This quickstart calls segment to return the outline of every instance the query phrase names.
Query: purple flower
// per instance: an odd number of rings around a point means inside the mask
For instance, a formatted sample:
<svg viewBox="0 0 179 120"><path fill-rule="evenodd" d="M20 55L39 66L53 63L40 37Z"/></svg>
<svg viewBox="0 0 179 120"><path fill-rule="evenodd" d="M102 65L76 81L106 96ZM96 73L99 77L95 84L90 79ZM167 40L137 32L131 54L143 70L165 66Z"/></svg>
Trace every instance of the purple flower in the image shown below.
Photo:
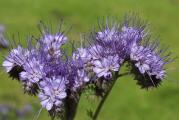
<svg viewBox="0 0 179 120"><path fill-rule="evenodd" d="M97 52L99 56L100 53L100 56L107 56L105 55L109 56L118 54L118 56L122 57L120 58L124 57L126 46L125 47L122 43L122 40L121 40L119 32L117 27L113 26L111 29L107 24L105 28L103 31L99 32L97 32L97 35L92 35L92 40L94 44L91 45L91 48L95 46L96 46L94 50L95 50L96 53L96 50L95 49L99 50Z"/></svg>
<svg viewBox="0 0 179 120"><path fill-rule="evenodd" d="M47 45L51 45L51 47L57 47L56 44L58 44L58 48L59 47L64 44L66 43L67 39L68 38L61 33L57 33L54 35L50 34L46 34L41 38L43 39L41 39L43 43Z"/></svg>
<svg viewBox="0 0 179 120"><path fill-rule="evenodd" d="M100 28L96 31L89 33L91 34L84 39L87 39L89 44L85 48L85 46L78 48L73 52L71 58L63 48L63 46L67 41L67 37L61 32L54 34L50 33L44 25L43 35L38 38L35 45L29 41L26 50L19 45L16 49L12 49L3 64L3 66L11 77L18 79L22 84L25 92L31 95L38 95L42 107L45 108L54 120L56 116L63 118L65 113L69 120L73 118L81 95L86 86L92 86L92 88L96 94L103 97L111 87L114 78L118 77L116 73L119 73L122 64L126 63L130 64L126 67L131 67L130 71L134 76L134 78L142 88L157 87L166 76L165 65L170 62L169 55L164 56L164 51L158 48L159 44L156 42L150 44L150 34L145 30L145 26L137 24L135 24L135 21L131 21L126 19L123 24L110 23L107 22L105 25L100 25ZM124 75L122 74L118 76Z"/></svg>
<svg viewBox="0 0 179 120"><path fill-rule="evenodd" d="M57 57L61 56L61 51L60 49L62 45L66 43L67 39L68 38L61 33L58 33L54 35L50 34L46 34L42 37L37 45L37 47L38 47L48 55L48 57L54 56L52 57Z"/></svg>
<svg viewBox="0 0 179 120"><path fill-rule="evenodd" d="M93 66L93 70L96 74L98 77L102 77L110 79L112 76L112 71L119 71L120 66L126 58L128 56L127 54L129 50L131 42L127 39L129 35L133 36L135 36L130 34L137 31L132 30L132 28L131 27L129 31L125 26L125 28L123 27L121 31L119 25L113 24L111 28L107 23L104 28L105 29L99 29L102 31L98 32L95 32L96 34L93 33L90 38L91 39L90 43L90 47L88 49L89 53L91 57L91 62ZM126 44L123 43L125 42Z"/></svg>
<svg viewBox="0 0 179 120"><path fill-rule="evenodd" d="M75 60L75 61L73 60L69 62L69 66L68 79L69 81L68 86L69 86L68 88L73 91L77 91L82 89L84 84L88 82L89 82L90 79L89 79L87 71L85 69L85 64L82 59L78 58L80 59Z"/></svg>
<svg viewBox="0 0 179 120"><path fill-rule="evenodd" d="M115 71L119 71L120 65L120 63L123 61L119 62L119 58L116 54L116 56L107 56L107 58L104 58L93 61L93 67L94 65L93 70L97 75L99 77L103 77L107 79L113 78L112 77L112 72Z"/></svg>
<svg viewBox="0 0 179 120"><path fill-rule="evenodd" d="M165 60L169 57L162 57L159 51L158 52L158 47L155 48L149 45L147 46L142 46L138 45L140 46L133 46L133 48L131 50L130 58L132 62L133 66L132 70L135 75L135 79L139 81L138 82L141 86L142 84L142 88L155 87L157 87L166 76L165 66L167 63Z"/></svg>
<svg viewBox="0 0 179 120"><path fill-rule="evenodd" d="M5 66L6 72L10 72L15 66L21 66L25 63L26 57L25 58L25 53L24 49L20 46L19 45L16 49L12 49L10 53L6 58L6 59L3 63L4 68Z"/></svg>
<svg viewBox="0 0 179 120"><path fill-rule="evenodd" d="M28 81L34 83L36 83L40 81L43 77L45 75L43 69L43 64L40 63L39 60L38 60L34 58L33 58L29 60L27 60L27 63L23 65L24 71L23 70L20 74L20 79L23 81Z"/></svg>
<svg viewBox="0 0 179 120"><path fill-rule="evenodd" d="M77 48L77 49L73 54L72 58L74 59L72 60L76 60L80 59L84 62L86 63L90 61L91 58L91 54L90 56L88 49L84 48Z"/></svg>
<svg viewBox="0 0 179 120"><path fill-rule="evenodd" d="M143 74L148 71L150 70L150 66L149 65L151 61L150 60L151 57L153 57L151 53L150 49L145 48L142 46L136 46L132 48L130 56L131 60L137 61L135 64L136 67L138 67L139 71Z"/></svg>
<svg viewBox="0 0 179 120"><path fill-rule="evenodd" d="M121 32L119 33L121 38L124 45L127 45L129 41L131 44L135 44L140 42L146 35L146 34L143 29L132 27L128 26L124 26L121 28Z"/></svg>
<svg viewBox="0 0 179 120"><path fill-rule="evenodd" d="M114 25L112 28L108 28L110 27L107 25L104 30L104 31L97 32L96 39L100 41L109 42L111 42L115 40L118 40L118 36L119 38L117 29Z"/></svg>
<svg viewBox="0 0 179 120"><path fill-rule="evenodd" d="M41 91L38 96L39 96L41 103L42 107L47 109L49 111L53 109L54 108L61 108L62 104L63 104L63 100L65 99L67 95L66 91L65 80L66 78L59 76L53 76L50 78L46 78L41 82L40 83L40 87Z"/></svg>
<svg viewBox="0 0 179 120"><path fill-rule="evenodd" d="M88 48L88 52L91 59L91 61L101 58L104 54L103 55L104 50L105 49L101 46L97 44L95 45L93 45Z"/></svg>
<svg viewBox="0 0 179 120"><path fill-rule="evenodd" d="M79 89L79 88L83 86L83 84L89 82L89 79L85 70L81 69L82 70L77 70L77 75L75 76L73 85L72 89L75 91Z"/></svg>
<svg viewBox="0 0 179 120"><path fill-rule="evenodd" d="M6 72L8 72L10 76L10 77L14 78L19 79L19 74L22 70L23 72L23 66L25 62L26 64L26 59L28 55L28 52L26 51L19 45L16 49L12 49L10 52L10 54L5 58L7 59L3 62L2 66L6 69Z"/></svg>

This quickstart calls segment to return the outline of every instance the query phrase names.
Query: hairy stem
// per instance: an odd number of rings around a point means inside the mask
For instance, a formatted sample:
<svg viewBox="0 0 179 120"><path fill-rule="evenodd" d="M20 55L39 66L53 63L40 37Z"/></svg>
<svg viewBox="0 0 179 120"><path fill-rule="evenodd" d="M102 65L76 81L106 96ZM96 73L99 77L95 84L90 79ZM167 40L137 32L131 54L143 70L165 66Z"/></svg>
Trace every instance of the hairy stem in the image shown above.
<svg viewBox="0 0 179 120"><path fill-rule="evenodd" d="M78 104L80 100L81 93L80 93L78 98L77 99L71 98L67 98L65 108L66 106L66 112L65 110L66 114L65 112L66 116L65 114L65 120L74 120L78 106Z"/></svg>
<svg viewBox="0 0 179 120"><path fill-rule="evenodd" d="M102 108L102 107L104 104L111 91L114 86L114 85L119 77L120 77L130 74L127 72L125 73L117 75L119 74L117 73L115 73L112 84L111 85L109 89L105 94L101 100L96 110L94 115L93 116L92 120L97 120L97 118Z"/></svg>

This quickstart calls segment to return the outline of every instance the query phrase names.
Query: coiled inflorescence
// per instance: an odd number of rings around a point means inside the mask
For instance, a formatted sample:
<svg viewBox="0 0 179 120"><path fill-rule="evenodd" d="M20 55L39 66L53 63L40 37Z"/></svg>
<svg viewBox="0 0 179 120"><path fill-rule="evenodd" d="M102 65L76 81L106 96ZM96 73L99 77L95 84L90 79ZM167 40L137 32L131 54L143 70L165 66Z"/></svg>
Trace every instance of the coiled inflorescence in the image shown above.
<svg viewBox="0 0 179 120"><path fill-rule="evenodd" d="M122 24L115 24L109 25L108 23L104 25L99 30L91 32L86 38L89 44L86 46L82 46L73 51L72 56L70 58L62 48L68 40L66 36L61 32L54 34L48 32L44 32L35 45L30 45L32 47L24 48L20 45L10 51L3 64L7 72L12 78L17 79L22 83L25 93L32 95L38 95L42 106L44 108L48 111L52 117L59 116L64 117L67 111L73 110L72 106L76 106L82 91L88 83L96 85L98 89L106 89L97 83L103 84L104 81L106 84L111 83L116 74L119 73L121 66L125 63L129 64L130 73L134 75L134 78L141 87L144 88L157 87L166 76L165 65L170 62L169 55L164 55L165 50L159 49L159 43L155 41L151 42L151 35L147 31L145 25L137 24L133 21L126 18ZM68 110L64 109L68 107Z"/></svg>
<svg viewBox="0 0 179 120"><path fill-rule="evenodd" d="M165 55L164 52L165 50L160 49L159 42L152 40L151 35L147 30L146 25L134 24L130 24L136 22L125 18L124 24L117 24L115 23L111 25L107 24L100 27L100 31L91 32L88 38L89 46L85 48L78 49L78 58L79 56L83 59L85 59L86 63L91 65L94 72L98 78L102 77L107 80L112 78L113 73L119 71L122 64L126 62L130 65L130 71L134 76L138 83L142 88L157 87L166 76L165 65L171 62L169 55Z"/></svg>
<svg viewBox="0 0 179 120"><path fill-rule="evenodd" d="M9 55L8 55L3 63L3 65L8 73L9 73L10 77L17 79L22 83L25 93L32 95L38 95L40 99L42 107L47 109L53 115L57 113L61 113L63 111L64 101L67 96L73 96L72 93L80 91L83 87L89 80L88 76L85 69L84 70L83 62L80 58L76 59L71 59L73 58L68 57L63 53L62 46L66 43L67 39L65 35L60 32L55 34L48 33L44 33L40 39L38 40L36 45L26 49L19 45L17 48L11 50Z"/></svg>

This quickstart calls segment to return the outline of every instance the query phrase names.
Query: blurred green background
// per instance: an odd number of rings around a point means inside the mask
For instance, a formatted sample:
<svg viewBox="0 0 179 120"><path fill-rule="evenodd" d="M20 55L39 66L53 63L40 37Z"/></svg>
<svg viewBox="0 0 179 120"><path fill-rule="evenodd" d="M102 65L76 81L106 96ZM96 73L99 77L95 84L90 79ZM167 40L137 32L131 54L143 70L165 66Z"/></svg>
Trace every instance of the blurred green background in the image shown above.
<svg viewBox="0 0 179 120"><path fill-rule="evenodd" d="M0 0L0 24L4 24L6 28L6 35L10 39L13 34L17 34L19 32L25 42L25 35L38 34L38 30L36 26L40 20L52 23L53 26L57 25L58 21L63 18L66 26L72 26L72 28L68 34L69 39L78 41L80 38L80 33L88 32L95 23L96 25L98 17L111 16L123 17L124 13L131 11L138 12L141 17L150 22L152 31L161 37L161 43L163 43L170 46L174 56L178 56L179 46L179 0ZM179 120L179 74L177 74L179 70L179 59L168 65L168 77L158 89L147 90L141 90L139 86L136 85L136 81L132 80L132 77L123 77L118 81L100 113L99 120ZM9 104L12 106L19 108L27 104L31 104L35 113L25 118L25 120L32 120L33 118L41 107L37 97L33 97L23 94L21 86L17 81L12 81L5 73L1 67L0 72L0 104ZM90 120L86 115L86 106L93 109L97 106L87 100L83 94L76 118L76 120ZM38 120L49 120L50 118L45 110L43 110ZM10 120L16 120L12 116ZM2 63L2 56L0 62ZM3 53L0 53L1 57Z"/></svg>

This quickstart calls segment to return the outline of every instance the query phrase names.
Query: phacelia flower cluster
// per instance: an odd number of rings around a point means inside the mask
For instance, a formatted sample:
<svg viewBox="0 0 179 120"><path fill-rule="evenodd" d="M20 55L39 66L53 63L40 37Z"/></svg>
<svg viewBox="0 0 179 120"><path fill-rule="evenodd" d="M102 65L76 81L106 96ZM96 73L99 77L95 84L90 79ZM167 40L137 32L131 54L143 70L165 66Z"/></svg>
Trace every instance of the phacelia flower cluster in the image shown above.
<svg viewBox="0 0 179 120"><path fill-rule="evenodd" d="M120 71L120 67L126 62L130 65L131 70L130 71L135 77L139 84L142 88L157 87L166 76L165 65L169 63L169 55L165 56L163 52L161 52L165 50L160 50L159 45L156 41L152 41L150 37L151 35L147 32L145 25L132 25L133 21L126 20L123 24L112 24L110 27L109 24L103 25L103 27L100 27L100 31L91 32L88 38L89 46L85 48L78 49L78 57L85 59L87 65L91 65L92 70L96 74L97 78L103 78L108 80L113 78L113 73Z"/></svg>
<svg viewBox="0 0 179 120"><path fill-rule="evenodd" d="M73 96L73 93L80 91L89 80L89 78L83 64L83 60L79 58L75 59L66 56L63 51L62 46L67 42L67 38L64 34L60 33L53 34L45 33L38 40L36 45L29 47L26 49L19 45L17 48L12 49L7 57L3 63L4 69L5 67L7 74L8 72L11 78L17 79L21 82L25 93L32 95L38 95L42 106L44 108L51 113L55 114L64 112L64 102L67 96Z"/></svg>
<svg viewBox="0 0 179 120"><path fill-rule="evenodd" d="M103 91L108 91L104 87L111 83L118 78L121 66L124 64L129 68L129 74L132 74L139 85L143 88L158 87L166 76L166 72L165 65L170 62L169 55L165 55L165 50L159 49L159 43L155 41L151 42L151 35L146 29L145 25L135 24L134 21L125 19L123 24L110 24L101 25L99 30L94 31L87 35L86 35L85 39L88 44L74 50L71 56L68 55L63 46L67 43L68 39L64 33L60 32L53 34L49 32L44 32L37 40L36 44L30 43L30 47L24 48L20 45L10 51L2 65L11 78L19 80L22 84L25 93L32 95L36 95L39 97L42 107L46 109L53 118L57 116L64 117L65 115L74 116L79 100L81 94L88 84L93 84L97 90L102 91L100 94L103 96Z"/></svg>
<svg viewBox="0 0 179 120"><path fill-rule="evenodd" d="M159 44L150 43L145 46L140 45L136 46L136 45L132 47L130 55L130 61L132 66L132 70L135 74L134 75L136 80L138 80L138 84L141 85L142 88L156 87L160 84L163 79L165 79L166 75L165 65L171 61L168 57L169 57L169 54L165 56L162 55L163 51L164 50L159 50L158 45Z"/></svg>

